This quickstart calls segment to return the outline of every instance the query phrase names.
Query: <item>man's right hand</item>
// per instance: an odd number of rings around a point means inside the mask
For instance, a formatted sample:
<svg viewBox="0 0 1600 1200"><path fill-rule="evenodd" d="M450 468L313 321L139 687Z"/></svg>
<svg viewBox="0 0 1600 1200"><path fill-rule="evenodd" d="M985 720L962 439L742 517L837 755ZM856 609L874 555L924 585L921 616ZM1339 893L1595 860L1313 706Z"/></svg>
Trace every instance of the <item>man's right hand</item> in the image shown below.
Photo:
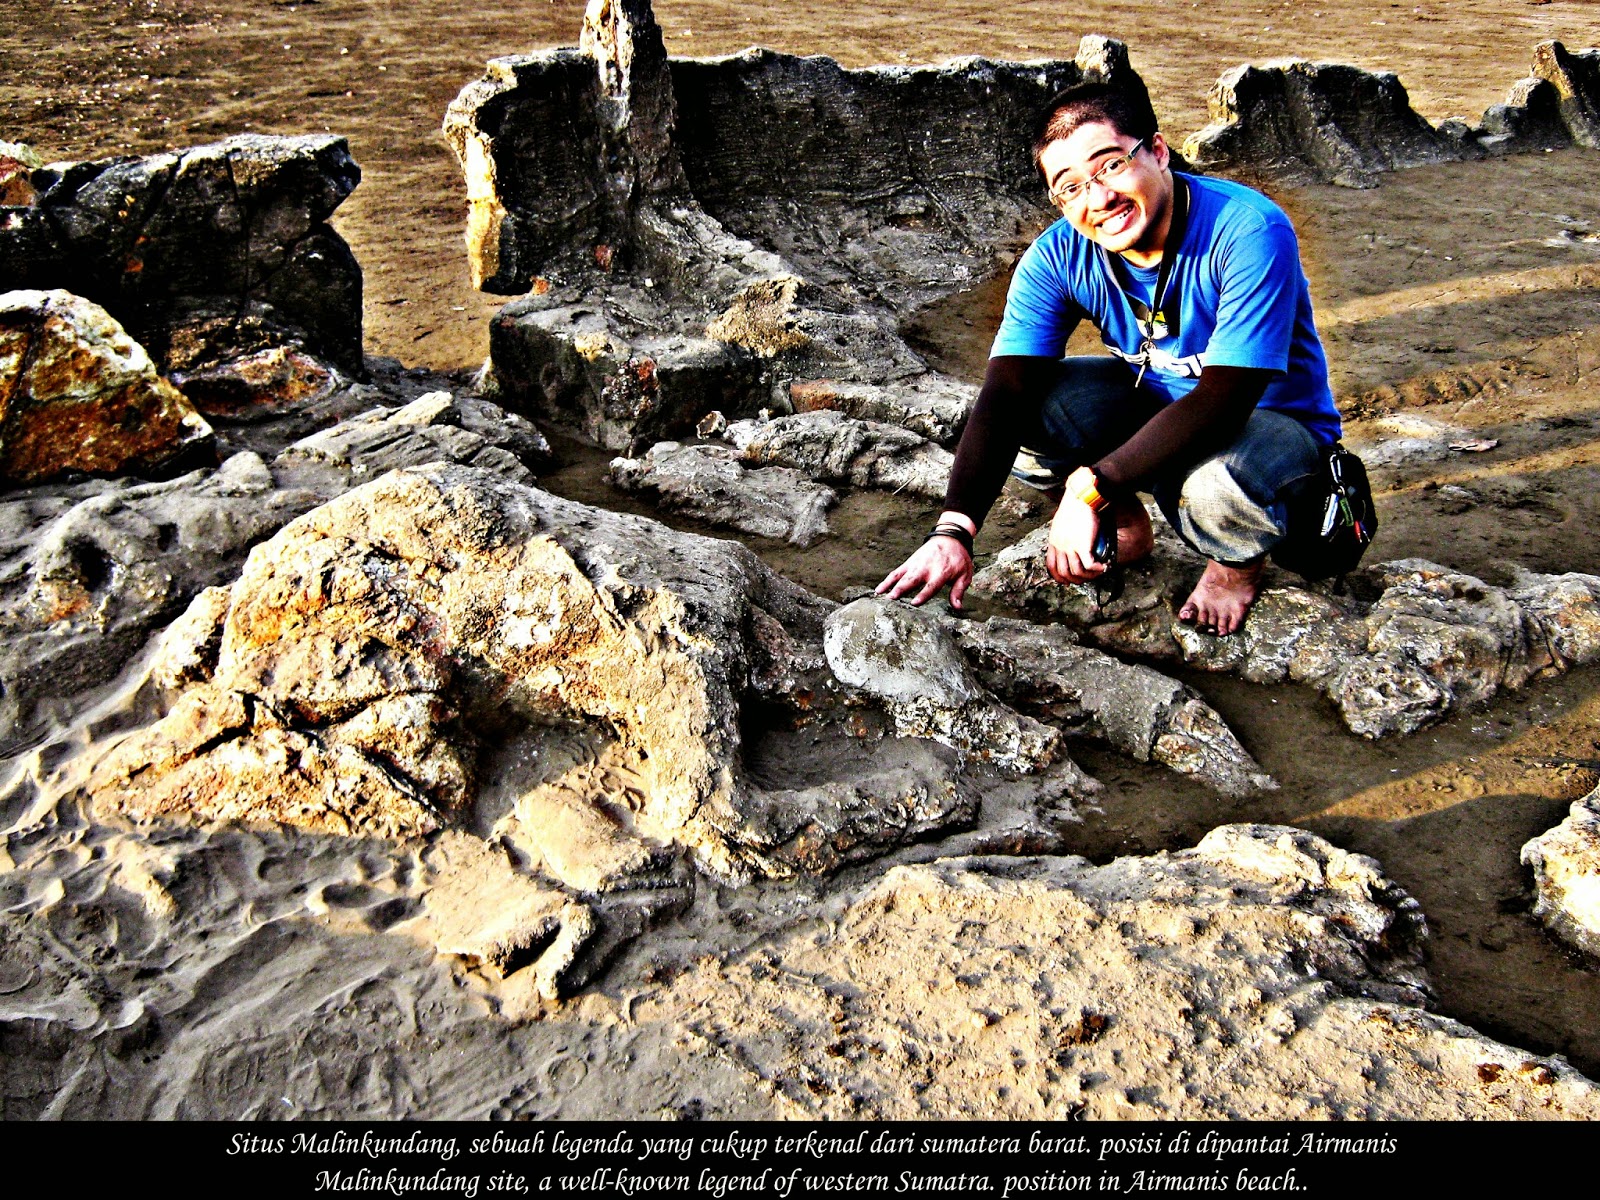
<svg viewBox="0 0 1600 1200"><path fill-rule="evenodd" d="M954 538L939 536L927 541L878 585L874 592L897 600L913 592L909 602L914 605L921 605L949 583L951 606L957 609L962 608L962 599L973 577L974 562L963 545ZM953 521L975 533L974 522L963 514L947 512L940 517L940 523Z"/></svg>

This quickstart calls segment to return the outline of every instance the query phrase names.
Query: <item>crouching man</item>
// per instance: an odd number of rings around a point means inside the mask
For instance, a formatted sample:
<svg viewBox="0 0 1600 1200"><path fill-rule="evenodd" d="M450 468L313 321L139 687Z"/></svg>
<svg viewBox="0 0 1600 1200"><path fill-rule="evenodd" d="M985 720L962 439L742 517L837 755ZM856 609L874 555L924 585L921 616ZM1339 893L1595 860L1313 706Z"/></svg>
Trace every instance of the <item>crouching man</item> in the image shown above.
<svg viewBox="0 0 1600 1200"><path fill-rule="evenodd" d="M1224 636L1238 630L1256 596L1265 560L1316 503L1323 458L1341 433L1292 225L1277 205L1244 185L1175 173L1149 101L1089 82L1058 93L1038 123L1033 154L1062 218L1041 233L1017 266L984 381L957 450L943 512L932 536L876 589L919 605L948 584L956 608L973 577L972 538L1002 488L1008 471L1061 497L1050 531L1045 565L1059 583L1086 582L1105 571L1111 530L1116 561L1130 562L1150 552L1153 532L1137 491L1149 491L1179 536L1210 561L1178 617ZM1097 327L1111 357L1062 357L1066 340L1084 317Z"/></svg>

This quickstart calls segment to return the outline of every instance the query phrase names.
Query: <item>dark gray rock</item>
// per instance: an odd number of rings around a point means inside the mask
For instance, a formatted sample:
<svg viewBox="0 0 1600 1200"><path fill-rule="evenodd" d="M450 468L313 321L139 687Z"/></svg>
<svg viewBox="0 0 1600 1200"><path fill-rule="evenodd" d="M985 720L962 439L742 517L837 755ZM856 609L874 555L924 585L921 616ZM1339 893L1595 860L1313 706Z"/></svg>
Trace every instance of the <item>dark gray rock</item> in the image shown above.
<svg viewBox="0 0 1600 1200"><path fill-rule="evenodd" d="M1483 115L1481 126L1475 133L1478 144L1489 154L1513 154L1561 148L1571 144L1572 138L1561 112L1560 93L1551 82L1531 75L1513 85L1504 103L1490 106Z"/></svg>
<svg viewBox="0 0 1600 1200"><path fill-rule="evenodd" d="M642 459L617 458L610 465L609 478L614 485L626 491L646 494L661 508L690 515L708 523L803 546L828 533L827 512L838 500L832 489L813 483L800 472L784 467L746 467L732 447L661 442L652 447Z"/></svg>
<svg viewBox="0 0 1600 1200"><path fill-rule="evenodd" d="M275 137L240 135L219 143L147 157L55 164L32 173L36 194L30 206L11 209L0 229L0 288L64 288L101 304L168 370L203 366L270 345L298 344L358 376L362 370L360 269L348 247L326 222L361 176L343 138L329 136Z"/></svg>
<svg viewBox="0 0 1600 1200"><path fill-rule="evenodd" d="M585 19L584 48L497 60L451 104L444 130L466 174L473 276L486 291L526 292L491 328L492 375L505 402L572 426L587 438L636 454L654 441L682 437L712 408L734 417L788 410L790 382L827 384L839 396L869 393L872 416L895 419L945 442L957 433L972 390L933 374L899 334L900 324L918 308L1001 273L1048 216L1024 132L1036 108L1060 86L1090 76L1142 91L1120 43L1085 37L1077 61L1022 64L964 60L939 67L845 70L831 60L753 51L724 59L668 61L646 0L594 0Z"/></svg>
<svg viewBox="0 0 1600 1200"><path fill-rule="evenodd" d="M1245 169L1362 188L1375 186L1382 172L1434 162L1457 161L1466 153L1460 141L1441 134L1411 108L1406 90L1394 73L1372 73L1350 66L1296 61L1259 67L1243 64L1220 77L1208 97L1211 124L1184 141L1183 154L1201 169Z"/></svg>

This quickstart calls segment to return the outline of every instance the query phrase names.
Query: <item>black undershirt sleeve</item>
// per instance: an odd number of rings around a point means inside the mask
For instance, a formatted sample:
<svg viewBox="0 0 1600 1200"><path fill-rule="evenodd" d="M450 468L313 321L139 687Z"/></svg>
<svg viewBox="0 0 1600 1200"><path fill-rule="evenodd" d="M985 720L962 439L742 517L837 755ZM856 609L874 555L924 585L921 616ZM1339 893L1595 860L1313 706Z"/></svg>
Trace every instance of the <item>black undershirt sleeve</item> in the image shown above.
<svg viewBox="0 0 1600 1200"><path fill-rule="evenodd" d="M1061 360L1050 357L1002 356L989 359L984 381L958 443L946 494L944 510L964 513L980 528L995 499L999 496L1020 449L1032 415L1059 372Z"/></svg>
<svg viewBox="0 0 1600 1200"><path fill-rule="evenodd" d="M1161 473L1190 466L1220 451L1236 439L1276 373L1267 369L1206 365L1191 392L1162 408L1122 445L1092 466L1103 491L1109 494L1134 489Z"/></svg>
<svg viewBox="0 0 1600 1200"><path fill-rule="evenodd" d="M1133 437L1092 466L1104 492L1109 495L1132 490L1161 472L1186 467L1222 449L1236 438L1276 373L1265 369L1206 365L1194 389L1174 403L1163 406ZM1006 356L990 359L985 378L957 448L945 499L944 509L965 514L980 526L1000 493L1028 430L1035 426L1038 406L1059 375L1060 360L1046 357Z"/></svg>

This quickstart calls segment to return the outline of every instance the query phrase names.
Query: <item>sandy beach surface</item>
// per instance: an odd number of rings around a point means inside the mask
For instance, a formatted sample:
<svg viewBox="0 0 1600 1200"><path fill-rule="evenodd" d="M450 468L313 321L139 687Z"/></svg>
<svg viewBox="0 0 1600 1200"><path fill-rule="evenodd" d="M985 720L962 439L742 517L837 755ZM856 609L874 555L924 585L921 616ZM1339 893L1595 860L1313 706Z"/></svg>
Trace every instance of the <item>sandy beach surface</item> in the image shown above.
<svg viewBox="0 0 1600 1200"><path fill-rule="evenodd" d="M610 1014L652 991L651 961L743 945L741 930L801 901L710 890L653 949L625 954L606 984L553 1019L517 1032L501 1017L514 1007L486 983L453 975L425 945L383 932L414 913L418 865L406 850L284 833L188 829L152 846L65 814L57 828L82 830L7 908L32 913L58 944L107 946L164 970L166 1060L135 1088L73 1058L6 1060L4 1115L235 1115L192 1106L160 1081L194 1080L193 1091L283 1095L284 1114L404 1113L422 1095L430 1114L576 1116L637 1104L673 1090L673 1047L630 1034ZM1376 558L1429 557L1500 584L1517 568L1600 573L1600 223L1594 151L1569 151L1397 172L1368 192L1321 185L1271 190L1295 219L1342 410L1356 445L1395 436L1395 419L1421 412L1497 442L1496 448L1377 472L1385 524ZM495 56L575 42L583 7L575 0L460 5L428 0L9 0L0 46L11 69L0 87L0 137L28 142L49 160L146 153L244 132L345 134L364 179L334 220L364 266L368 352L449 373L482 363L488 319L505 300L471 290L461 240L465 189L438 127L448 101ZM1232 820L1293 823L1376 859L1420 902L1433 932L1428 964L1440 1011L1488 1034L1600 1076L1600 969L1549 939L1529 914L1530 886L1516 852L1600 780L1600 675L1583 669L1459 714L1420 735L1373 744L1351 738L1311 692L1188 676L1283 787L1263 797L1229 801L1107 752L1082 752L1083 765L1107 786L1069 848L1096 861L1187 846ZM1534 43L1556 36L1572 48L1600 47L1600 6L1587 3L1393 3L1365 0L1229 5L1090 0L1069 9L1035 0L998 6L967 0L773 5L663 0L656 10L672 54L718 55L756 44L859 64L935 62L970 53L1012 59L1070 57L1084 32L1123 38L1174 140L1204 125L1207 87L1234 64L1298 57L1397 71L1423 116L1476 118L1526 72ZM874 583L919 541L931 507L875 493L847 497L832 523L838 536L812 552L755 542L767 562L825 596ZM1003 280L920 315L915 339L938 367L977 379L1003 296ZM162 855L188 864L164 899L183 919L162 929L128 905L97 929L55 928L57 902L155 875ZM600 481L601 453L562 443L565 465L541 481L554 491L629 511L648 511ZM53 971L44 951L9 946L0 965L0 995ZM979 551L997 551L1037 519L999 518L983 531ZM407 1047L365 1075L347 1064L378 1045ZM446 1045L478 1065L454 1075L437 1050ZM146 1016L127 1013L128 1037L153 1036ZM626 1053L636 1068L621 1075L595 1067ZM66 988L50 1012L93 1004ZM345 1017L323 1028L310 1019L332 1006Z"/></svg>

